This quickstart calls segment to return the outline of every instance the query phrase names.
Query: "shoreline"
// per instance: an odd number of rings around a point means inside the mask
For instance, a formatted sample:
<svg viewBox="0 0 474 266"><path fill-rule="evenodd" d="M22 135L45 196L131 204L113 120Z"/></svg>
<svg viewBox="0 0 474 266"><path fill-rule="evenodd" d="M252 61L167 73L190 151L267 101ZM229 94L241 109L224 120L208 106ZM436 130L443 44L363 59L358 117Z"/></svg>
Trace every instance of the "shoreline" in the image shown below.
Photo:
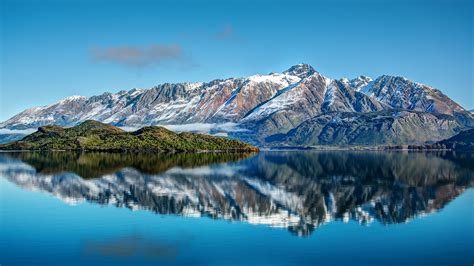
<svg viewBox="0 0 474 266"><path fill-rule="evenodd" d="M358 146L356 147L320 146L306 146L304 147L262 147L255 150L190 150L186 151L172 150L167 150L139 149L135 150L125 149L126 150L118 149L111 150L97 149L53 149L49 150L27 149L12 149L10 150L0 149L0 153L17 152L72 152L85 153L89 152L112 153L147 154L180 154L203 153L249 153L289 151L362 151L385 152L392 152L390 151L399 152L474 152L474 150L460 150L452 149L416 148L377 147L366 146L362 147Z"/></svg>
<svg viewBox="0 0 474 266"><path fill-rule="evenodd" d="M423 145L408 145L386 146L323 146L304 146L300 147L296 146L280 147L261 147L260 150L263 151L302 151L306 150L321 151L423 151L444 152L449 151L454 152L474 152L474 150L470 150L446 148L436 148ZM406 146L412 146L410 147L404 147Z"/></svg>
<svg viewBox="0 0 474 266"><path fill-rule="evenodd" d="M238 149L216 150L167 150L145 149L10 149L12 150L6 149L0 149L0 152L5 152L3 153L10 152L92 152L115 153L130 153L132 154L137 153L148 154L152 153L167 154L193 153L258 153L261 149Z"/></svg>

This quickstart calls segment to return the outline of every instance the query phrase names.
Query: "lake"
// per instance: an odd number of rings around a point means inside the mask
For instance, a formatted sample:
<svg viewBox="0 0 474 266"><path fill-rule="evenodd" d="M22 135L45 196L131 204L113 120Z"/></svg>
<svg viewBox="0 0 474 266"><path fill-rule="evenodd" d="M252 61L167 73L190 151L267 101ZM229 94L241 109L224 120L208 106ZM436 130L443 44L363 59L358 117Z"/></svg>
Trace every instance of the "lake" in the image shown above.
<svg viewBox="0 0 474 266"><path fill-rule="evenodd" d="M474 154L445 152L436 153L320 151L268 151L255 154L185 154L165 155L143 154L43 152L0 153L0 265L87 265L91 264L166 265L182 264L207 265L473 265L474 258Z"/></svg>

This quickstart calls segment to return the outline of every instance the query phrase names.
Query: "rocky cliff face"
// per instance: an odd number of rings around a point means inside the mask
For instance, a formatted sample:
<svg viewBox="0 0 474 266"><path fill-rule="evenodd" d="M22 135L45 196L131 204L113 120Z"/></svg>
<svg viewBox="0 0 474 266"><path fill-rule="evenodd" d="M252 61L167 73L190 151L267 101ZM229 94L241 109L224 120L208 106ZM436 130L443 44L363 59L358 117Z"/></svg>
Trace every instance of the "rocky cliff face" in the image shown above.
<svg viewBox="0 0 474 266"><path fill-rule="evenodd" d="M140 127L148 125L190 125L187 130L193 130L192 124L210 124L233 123L237 129L226 133L234 137L250 141L255 144L267 145L266 141L301 126L308 127L308 120L319 121L316 117L331 116L335 113L356 113L362 116L372 116L381 111L405 110L426 113L425 116L440 120L430 125L445 125L445 120L456 121L449 125L450 132L445 133L445 129L429 127L435 131L440 130L444 133L430 132L425 138L398 138L415 142L436 141L447 135L453 135L461 129L474 126L474 115L463 108L438 90L400 77L384 75L373 80L363 75L354 79L331 79L322 75L307 64L298 64L281 73L217 80L206 83L192 83L164 84L148 89L136 89L90 97L73 96L48 106L28 109L1 123L0 128L13 129L29 129L48 124L71 126L89 119L124 127ZM399 126L419 130L421 125L409 119L398 119ZM375 124L367 124L366 128L375 127ZM398 143L398 140L391 139L389 143ZM440 118L439 114L451 117ZM368 123L376 120L363 120ZM321 127L322 123L314 126ZM340 144L335 142L328 144Z"/></svg>
<svg viewBox="0 0 474 266"><path fill-rule="evenodd" d="M307 120L294 129L290 130L287 134L275 135L269 137L264 141L269 144L278 146L287 145L307 146L332 144L337 143L341 145L376 145L382 143L389 145L403 143L422 143L428 140L444 139L452 135L461 126L454 118L450 116L421 112L402 110L385 111L364 113L348 112L334 112L321 114Z"/></svg>

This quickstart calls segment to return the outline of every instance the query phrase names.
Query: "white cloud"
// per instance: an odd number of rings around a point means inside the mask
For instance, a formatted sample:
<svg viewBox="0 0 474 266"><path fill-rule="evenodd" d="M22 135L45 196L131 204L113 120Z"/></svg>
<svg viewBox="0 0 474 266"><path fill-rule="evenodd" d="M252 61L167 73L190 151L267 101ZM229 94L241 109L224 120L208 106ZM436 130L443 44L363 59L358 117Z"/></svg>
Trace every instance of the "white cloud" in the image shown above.
<svg viewBox="0 0 474 266"><path fill-rule="evenodd" d="M159 63L170 60L179 60L182 56L182 50L181 46L174 44L170 45L157 44L147 47L121 46L115 47L104 47L106 48L99 47L92 49L92 55L95 61L103 61L132 66L144 66L155 63Z"/></svg>
<svg viewBox="0 0 474 266"><path fill-rule="evenodd" d="M38 130L35 128L20 130L15 130L3 128L0 128L0 134L22 134L27 135L32 133L36 131Z"/></svg>
<svg viewBox="0 0 474 266"><path fill-rule="evenodd" d="M156 125L161 126L169 130L177 132L193 132L198 133L209 134L217 136L226 136L230 132L242 132L247 130L239 127L237 123L228 122L226 123L192 123L188 124L166 125ZM126 131L134 131L139 129L141 127L129 127L125 126L120 128Z"/></svg>

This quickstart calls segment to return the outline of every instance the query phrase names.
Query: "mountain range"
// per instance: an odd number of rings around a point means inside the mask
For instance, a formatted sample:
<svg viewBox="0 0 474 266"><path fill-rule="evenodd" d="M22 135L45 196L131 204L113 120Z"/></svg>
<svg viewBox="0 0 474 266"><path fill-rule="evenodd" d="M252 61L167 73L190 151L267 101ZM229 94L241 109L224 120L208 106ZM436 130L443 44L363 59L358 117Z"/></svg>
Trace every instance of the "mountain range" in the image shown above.
<svg viewBox="0 0 474 266"><path fill-rule="evenodd" d="M94 120L125 128L137 128L150 125L161 125L177 131L207 131L212 134L224 135L262 146L353 145L402 144L419 144L437 141L451 137L463 129L474 127L474 114L468 111L435 88L411 81L403 77L383 75L375 79L365 76L349 79L333 79L323 76L308 64L298 64L282 72L238 78L219 79L204 83L165 83L149 89L135 89L113 93L107 92L93 97L73 96L47 106L30 108L0 123L0 129L17 130L31 129L50 124L65 126L73 126L87 120Z"/></svg>

